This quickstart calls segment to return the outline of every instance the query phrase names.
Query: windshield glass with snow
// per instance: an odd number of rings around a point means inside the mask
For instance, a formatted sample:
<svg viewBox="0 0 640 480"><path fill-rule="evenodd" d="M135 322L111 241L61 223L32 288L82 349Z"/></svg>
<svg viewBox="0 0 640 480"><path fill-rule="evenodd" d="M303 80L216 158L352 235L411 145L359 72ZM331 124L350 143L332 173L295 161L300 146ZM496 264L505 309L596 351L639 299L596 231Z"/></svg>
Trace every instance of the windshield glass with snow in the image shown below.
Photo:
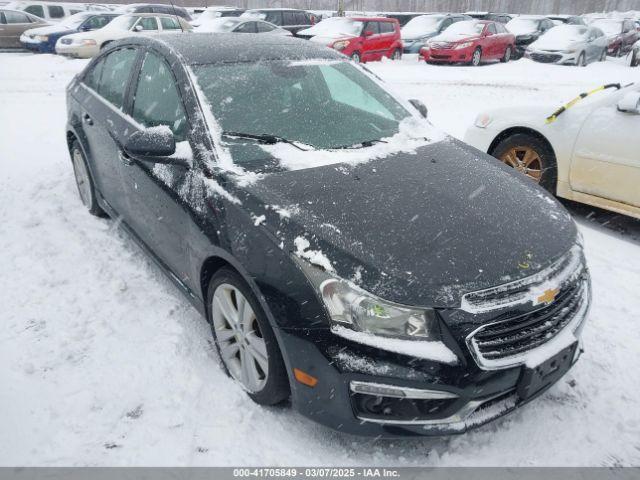
<svg viewBox="0 0 640 480"><path fill-rule="evenodd" d="M131 16L128 15L124 16L117 17L104 27L102 29L117 30L129 30L133 25L140 17L136 16Z"/></svg>
<svg viewBox="0 0 640 480"><path fill-rule="evenodd" d="M75 29L79 27L86 19L94 15L94 13L84 12L80 12L69 17L59 23L60 26L71 29Z"/></svg>
<svg viewBox="0 0 640 480"><path fill-rule="evenodd" d="M407 109L364 73L346 61L327 61L291 62L276 61L272 62L242 63L220 65L201 65L193 68L197 81L221 130L245 135L243 143L248 144L247 136L270 136L305 145L312 149L335 149L369 145L399 133L401 121L411 116ZM234 152L234 162L243 163L243 154L238 156Z"/></svg>
<svg viewBox="0 0 640 480"><path fill-rule="evenodd" d="M511 32L517 35L532 33L537 31L538 27L539 21L535 19L526 19L516 18L506 23L506 28Z"/></svg>
<svg viewBox="0 0 640 480"><path fill-rule="evenodd" d="M587 33L587 28L583 26L561 25L551 29L541 37L545 42L566 43L583 40Z"/></svg>
<svg viewBox="0 0 640 480"><path fill-rule="evenodd" d="M194 31L201 32L220 32L218 33L228 32L232 31L238 24L245 21L237 18L217 18L204 22L198 27Z"/></svg>
<svg viewBox="0 0 640 480"><path fill-rule="evenodd" d="M362 30L363 22L347 18L329 18L306 30L304 35L323 36L333 36L338 35L359 36Z"/></svg>
<svg viewBox="0 0 640 480"><path fill-rule="evenodd" d="M419 16L409 21L402 29L402 36L408 38L413 38L432 33L438 30L438 27L441 21L445 17L439 16Z"/></svg>
<svg viewBox="0 0 640 480"><path fill-rule="evenodd" d="M450 36L476 36L482 33L484 28L484 24L474 21L463 21L454 24L447 28L444 33Z"/></svg>
<svg viewBox="0 0 640 480"><path fill-rule="evenodd" d="M608 36L619 35L622 31L622 22L614 20L598 20L594 22L593 21L592 26L600 29Z"/></svg>

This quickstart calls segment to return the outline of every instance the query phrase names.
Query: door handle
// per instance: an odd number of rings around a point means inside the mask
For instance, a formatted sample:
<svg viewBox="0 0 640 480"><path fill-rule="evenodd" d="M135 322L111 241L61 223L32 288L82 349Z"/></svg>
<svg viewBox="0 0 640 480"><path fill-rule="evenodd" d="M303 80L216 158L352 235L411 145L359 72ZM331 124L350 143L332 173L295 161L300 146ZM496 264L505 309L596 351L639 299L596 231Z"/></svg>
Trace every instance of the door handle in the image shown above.
<svg viewBox="0 0 640 480"><path fill-rule="evenodd" d="M89 115L90 114L85 113L83 116L83 120L87 125L92 126L94 125L94 123L92 119Z"/></svg>

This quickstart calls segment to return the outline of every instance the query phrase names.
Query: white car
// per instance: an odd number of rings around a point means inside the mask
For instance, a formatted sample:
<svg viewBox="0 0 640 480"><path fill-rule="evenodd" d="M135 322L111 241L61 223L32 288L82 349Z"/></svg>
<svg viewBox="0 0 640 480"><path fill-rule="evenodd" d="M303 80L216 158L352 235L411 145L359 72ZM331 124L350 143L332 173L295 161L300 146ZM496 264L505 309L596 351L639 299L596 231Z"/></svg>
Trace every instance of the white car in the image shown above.
<svg viewBox="0 0 640 480"><path fill-rule="evenodd" d="M622 87L612 85L601 87L555 111L553 107L530 107L497 109L480 114L466 133L464 141L482 151L490 154L529 177L557 196L635 217L640 219L640 82Z"/></svg>
<svg viewBox="0 0 640 480"><path fill-rule="evenodd" d="M581 25L566 25L562 24L549 30L526 48L525 56L535 61L545 63L568 64L580 66L584 66L589 63L607 60L608 39L600 29Z"/></svg>
<svg viewBox="0 0 640 480"><path fill-rule="evenodd" d="M292 36L292 33L271 23L261 20L251 18L237 17L221 17L203 22L193 30L196 32L231 33L255 33L286 36Z"/></svg>
<svg viewBox="0 0 640 480"><path fill-rule="evenodd" d="M101 48L113 41L139 34L150 35L164 33L180 33L193 30L191 25L181 17L167 14L129 14L117 17L103 28L94 31L77 33L65 36L59 39L56 44L56 53L77 58L90 58L98 54Z"/></svg>

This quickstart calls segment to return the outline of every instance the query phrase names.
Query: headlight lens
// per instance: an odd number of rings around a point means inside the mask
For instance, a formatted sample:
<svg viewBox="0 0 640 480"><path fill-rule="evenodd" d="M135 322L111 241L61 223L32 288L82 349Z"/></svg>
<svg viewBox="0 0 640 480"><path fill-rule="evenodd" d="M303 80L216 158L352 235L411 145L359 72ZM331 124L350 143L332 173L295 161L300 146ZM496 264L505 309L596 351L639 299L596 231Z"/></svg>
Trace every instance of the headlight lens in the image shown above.
<svg viewBox="0 0 640 480"><path fill-rule="evenodd" d="M45 35L37 35L35 36L36 40L37 40L41 42L47 42L49 37Z"/></svg>
<svg viewBox="0 0 640 480"><path fill-rule="evenodd" d="M457 49L461 49L471 47L473 44L473 42L464 42L458 44L453 48Z"/></svg>
<svg viewBox="0 0 640 480"><path fill-rule="evenodd" d="M474 123L476 127L481 128L486 128L492 121L492 119L490 115L486 114L479 114Z"/></svg>
<svg viewBox="0 0 640 480"><path fill-rule="evenodd" d="M332 323L357 331L379 336L420 340L435 340L440 338L438 322L434 309L419 309L398 305L381 299L361 289L352 283L328 273L298 258L294 257L303 270L307 277L316 288L328 311Z"/></svg>
<svg viewBox="0 0 640 480"><path fill-rule="evenodd" d="M349 44L350 42L346 40L342 40L344 41L339 41L334 43L333 46L333 48L339 51L341 51L345 49Z"/></svg>
<svg viewBox="0 0 640 480"><path fill-rule="evenodd" d="M87 46L93 46L97 45L97 42L95 40L91 39L85 39L80 41L81 44Z"/></svg>

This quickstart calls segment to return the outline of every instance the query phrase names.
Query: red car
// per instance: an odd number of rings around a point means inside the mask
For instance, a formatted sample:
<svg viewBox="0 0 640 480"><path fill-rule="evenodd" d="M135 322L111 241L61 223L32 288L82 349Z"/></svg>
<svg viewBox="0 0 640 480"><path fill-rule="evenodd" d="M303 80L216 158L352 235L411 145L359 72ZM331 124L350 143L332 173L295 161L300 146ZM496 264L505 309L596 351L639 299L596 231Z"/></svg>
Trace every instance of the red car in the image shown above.
<svg viewBox="0 0 640 480"><path fill-rule="evenodd" d="M608 54L615 57L622 56L630 52L635 42L640 39L640 35L633 20L625 19L599 19L590 24L590 26L598 28L604 32L608 39L609 43L608 50Z"/></svg>
<svg viewBox="0 0 640 480"><path fill-rule="evenodd" d="M321 43L337 50L350 57L357 62L363 62L380 60L385 56L392 59L401 59L403 47L398 19L388 18L366 17L331 17L310 28L297 32L299 37L308 38L314 42Z"/></svg>
<svg viewBox="0 0 640 480"><path fill-rule="evenodd" d="M454 23L441 34L431 39L420 51L419 59L431 63L466 63L476 66L487 60L499 60L503 62L508 62L515 50L515 36L509 32L501 23L490 21L480 21L474 20Z"/></svg>

